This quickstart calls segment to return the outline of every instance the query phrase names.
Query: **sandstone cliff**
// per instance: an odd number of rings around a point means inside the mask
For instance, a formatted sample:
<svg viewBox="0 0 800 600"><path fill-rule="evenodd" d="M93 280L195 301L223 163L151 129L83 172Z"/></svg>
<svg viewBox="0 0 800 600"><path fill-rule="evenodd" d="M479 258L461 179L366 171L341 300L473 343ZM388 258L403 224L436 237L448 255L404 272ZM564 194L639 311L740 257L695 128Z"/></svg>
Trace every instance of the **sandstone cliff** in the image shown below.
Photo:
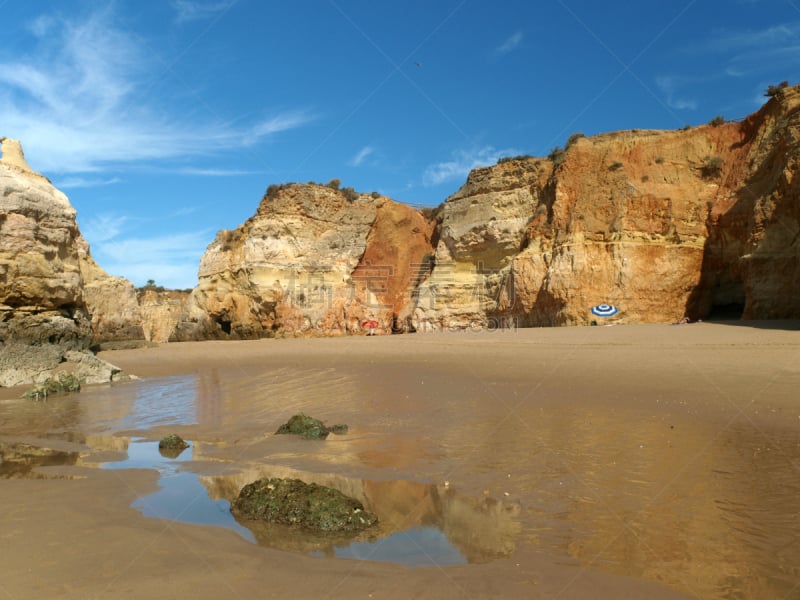
<svg viewBox="0 0 800 600"><path fill-rule="evenodd" d="M202 259L199 284L188 300L172 339L189 339L268 336L276 334L335 335L361 332L363 319L378 319L383 332L416 328L426 330L590 324L592 305L609 302L621 308L617 322L665 322L721 316L750 319L800 318L800 204L797 173L800 150L800 88L782 88L757 112L741 122L717 123L674 131L624 131L589 137L574 135L565 148L547 158L519 157L471 172L465 184L427 219L419 212L390 200L314 185L271 186L255 216L234 231L221 231Z"/></svg>
<svg viewBox="0 0 800 600"><path fill-rule="evenodd" d="M92 261L85 242L78 231L74 210L65 195L53 187L49 181L28 167L18 141L3 138L0 160L0 387L42 381L63 362L59 370L74 370L86 381L110 380L119 370L98 361L86 351L93 341L92 326L96 322L100 332L108 329L102 324L108 322L84 293L86 279L96 283L107 277Z"/></svg>
<svg viewBox="0 0 800 600"><path fill-rule="evenodd" d="M91 255L88 243L80 235L77 243L83 286L83 297L91 318L91 328L94 342L101 342L145 339L143 328L145 323L133 284L125 278L111 276L98 266Z"/></svg>
<svg viewBox="0 0 800 600"><path fill-rule="evenodd" d="M472 172L466 185L445 203L433 277L419 292L428 299L418 307L415 315L423 328L482 326L589 324L591 306L608 301L622 308L618 322L668 322L717 314L745 319L800 318L800 201L796 176L800 154L800 88L787 88L743 122L703 126L681 131L624 131L589 138L575 136L564 153L554 153L555 163L545 159L521 158Z"/></svg>
<svg viewBox="0 0 800 600"><path fill-rule="evenodd" d="M198 285L189 298L173 335L173 340L264 337L277 334L304 335L341 335L361 331L363 319L377 319L385 330L391 328L394 318L402 324L411 313L409 288L416 283L424 256L432 251L431 240L434 225L412 208L376 195L367 195L315 184L291 184L272 187L262 201L256 214L236 230L220 232L205 253L200 264Z"/></svg>
<svg viewBox="0 0 800 600"><path fill-rule="evenodd" d="M138 310L141 315L144 340L156 343L167 342L175 329L190 293L189 291L175 290L167 290L145 287L137 290Z"/></svg>

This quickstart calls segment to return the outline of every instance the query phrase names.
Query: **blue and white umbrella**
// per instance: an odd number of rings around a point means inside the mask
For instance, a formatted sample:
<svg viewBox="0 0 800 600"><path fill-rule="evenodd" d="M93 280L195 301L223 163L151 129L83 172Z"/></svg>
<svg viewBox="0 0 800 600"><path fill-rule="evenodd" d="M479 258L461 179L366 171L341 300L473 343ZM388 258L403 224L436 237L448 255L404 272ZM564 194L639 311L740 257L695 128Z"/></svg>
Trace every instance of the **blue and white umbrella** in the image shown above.
<svg viewBox="0 0 800 600"><path fill-rule="evenodd" d="M599 304L591 308L591 313L596 316L601 317L610 317L616 315L619 311L618 307L608 304Z"/></svg>

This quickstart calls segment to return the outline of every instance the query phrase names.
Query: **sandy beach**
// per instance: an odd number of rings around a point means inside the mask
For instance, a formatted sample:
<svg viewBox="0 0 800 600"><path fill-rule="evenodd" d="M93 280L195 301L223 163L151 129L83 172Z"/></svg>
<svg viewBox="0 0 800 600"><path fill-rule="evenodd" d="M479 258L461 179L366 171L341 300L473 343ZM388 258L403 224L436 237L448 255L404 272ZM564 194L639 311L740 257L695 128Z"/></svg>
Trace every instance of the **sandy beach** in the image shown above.
<svg viewBox="0 0 800 600"><path fill-rule="evenodd" d="M101 357L142 378L134 382L85 388L82 393L35 402L18 399L22 389L5 389L0 396L0 473L9 478L0 482L0 596L11 598L554 598L792 598L800 595L800 521L796 518L800 484L800 322L740 322L512 330L393 336L182 343L100 353ZM195 524L183 518L197 501L220 507L247 482L266 475L293 476L341 488L374 508L382 523L361 559L345 558L332 543L272 530L246 534L223 524ZM159 469L116 466L171 431L192 442L190 456ZM273 435L278 426L298 411L350 427L347 434L316 441ZM157 493L178 476L190 476L198 491L180 506L181 519L158 518ZM425 545L433 538L456 558L447 564ZM381 546L387 535L397 547L383 560Z"/></svg>

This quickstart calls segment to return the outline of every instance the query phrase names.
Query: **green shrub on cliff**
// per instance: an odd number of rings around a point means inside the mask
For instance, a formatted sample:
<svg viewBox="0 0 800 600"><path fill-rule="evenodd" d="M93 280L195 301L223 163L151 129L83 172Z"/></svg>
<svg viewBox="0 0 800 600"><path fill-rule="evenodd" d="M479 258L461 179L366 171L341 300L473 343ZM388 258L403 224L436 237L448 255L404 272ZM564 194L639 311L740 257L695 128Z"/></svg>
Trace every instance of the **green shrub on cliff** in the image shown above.
<svg viewBox="0 0 800 600"><path fill-rule="evenodd" d="M571 134L567 141L565 147L567 149L569 148L581 138L585 137L585 134L581 132L578 132Z"/></svg>
<svg viewBox="0 0 800 600"><path fill-rule="evenodd" d="M783 89L787 88L789 85L788 81L783 81L776 86L774 85L769 85L767 89L764 94L764 96L769 97L774 97L780 95Z"/></svg>
<svg viewBox="0 0 800 600"><path fill-rule="evenodd" d="M547 158L554 163L554 168L556 168L560 165L564 158L565 154L565 150L559 146L557 146L552 149Z"/></svg>
<svg viewBox="0 0 800 600"><path fill-rule="evenodd" d="M268 186L268 187L265 193L264 198L272 198L277 195L277 194L284 186L280 184L272 184Z"/></svg>
<svg viewBox="0 0 800 600"><path fill-rule="evenodd" d="M497 164L502 164L515 161L526 160L534 157L530 155L526 155L508 156L501 157L497 160Z"/></svg>
<svg viewBox="0 0 800 600"><path fill-rule="evenodd" d="M341 191L349 202L353 202L357 200L360 196L358 192L356 192L354 188L350 187L346 187L341 189Z"/></svg>
<svg viewBox="0 0 800 600"><path fill-rule="evenodd" d="M723 158L720 156L709 157L707 156L700 168L703 177L712 177L717 176L721 173L724 162Z"/></svg>

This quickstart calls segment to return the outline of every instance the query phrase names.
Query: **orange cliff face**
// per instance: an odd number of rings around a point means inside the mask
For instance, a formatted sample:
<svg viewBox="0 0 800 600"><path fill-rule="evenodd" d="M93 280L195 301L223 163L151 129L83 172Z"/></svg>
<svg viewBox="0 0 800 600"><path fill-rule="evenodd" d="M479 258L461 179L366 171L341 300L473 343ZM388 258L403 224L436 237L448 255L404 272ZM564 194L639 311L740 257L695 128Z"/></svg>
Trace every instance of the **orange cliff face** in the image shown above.
<svg viewBox="0 0 800 600"><path fill-rule="evenodd" d="M785 88L746 120L671 131L623 131L590 137L574 136L563 153L548 158L519 157L471 172L465 185L428 216L389 199L317 185L293 184L273 187L254 216L236 230L220 232L202 259L199 284L185 305L171 339L242 338L275 335L340 335L364 332L363 320L376 319L381 334L395 327L426 330L590 324L590 307L607 302L620 307L616 322L665 322L721 316L750 319L800 318L800 208L797 173L800 154L800 88Z"/></svg>
<svg viewBox="0 0 800 600"><path fill-rule="evenodd" d="M188 299L172 335L171 340L251 338L279 335L344 335L362 332L364 320L376 320L382 332L390 328L394 317L409 315L410 288L416 282L414 270L432 250L430 243L433 225L412 208L376 194L371 195L314 184L289 184L272 188L263 199L255 215L234 231L220 231L201 260L198 285Z"/></svg>
<svg viewBox="0 0 800 600"><path fill-rule="evenodd" d="M613 303L621 309L617 322L670 322L718 315L749 318L800 318L799 206L796 177L800 147L800 89L788 88L743 122L703 126L681 131L624 131L589 138L577 136L554 165L544 159L522 158L473 172L464 188L445 203L436 267L447 266L449 276L438 275L438 296L416 310L418 318L428 328L516 324L534 326L589 324L591 305ZM513 238L514 226L508 219L509 197L522 202L515 213L528 218L519 251L499 256L499 244L486 243L498 230ZM450 204L466 207L459 212L447 210ZM516 183L507 176L515 170L519 175Z"/></svg>

